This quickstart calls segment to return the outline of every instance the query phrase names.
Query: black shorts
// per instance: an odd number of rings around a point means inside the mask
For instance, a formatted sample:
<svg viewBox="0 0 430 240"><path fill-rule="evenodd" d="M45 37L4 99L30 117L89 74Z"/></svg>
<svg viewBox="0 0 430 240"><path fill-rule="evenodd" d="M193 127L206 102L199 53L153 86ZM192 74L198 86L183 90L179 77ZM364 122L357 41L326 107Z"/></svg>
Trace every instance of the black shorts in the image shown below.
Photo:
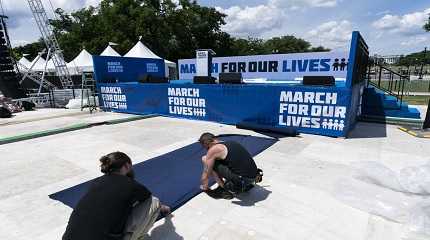
<svg viewBox="0 0 430 240"><path fill-rule="evenodd" d="M246 177L243 177L235 173L228 168L227 164L224 164L218 161L215 161L215 163L213 167L213 171L215 171L220 178L224 178L226 180L225 183L225 188L230 191L235 192L245 192L251 189L255 182L255 179L250 178Z"/></svg>

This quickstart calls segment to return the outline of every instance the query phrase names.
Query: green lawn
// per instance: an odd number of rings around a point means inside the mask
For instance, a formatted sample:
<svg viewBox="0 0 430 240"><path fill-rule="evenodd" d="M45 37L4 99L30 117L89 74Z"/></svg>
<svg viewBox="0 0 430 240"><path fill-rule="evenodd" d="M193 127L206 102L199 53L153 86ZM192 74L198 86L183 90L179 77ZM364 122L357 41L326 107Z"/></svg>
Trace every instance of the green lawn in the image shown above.
<svg viewBox="0 0 430 240"><path fill-rule="evenodd" d="M430 81L411 81L409 84L409 91L412 92L427 92L429 91L429 87Z"/></svg>
<svg viewBox="0 0 430 240"><path fill-rule="evenodd" d="M427 105L429 100L430 96L403 96L403 101L405 101L410 105Z"/></svg>
<svg viewBox="0 0 430 240"><path fill-rule="evenodd" d="M422 81L418 80L416 81L412 81L408 83L406 81L405 86L405 91L409 90L411 92L429 92L429 87L430 81ZM381 86L386 89L388 89L389 85L389 81L381 81ZM374 80L371 81L377 84L378 82ZM394 86L392 88L394 91Z"/></svg>

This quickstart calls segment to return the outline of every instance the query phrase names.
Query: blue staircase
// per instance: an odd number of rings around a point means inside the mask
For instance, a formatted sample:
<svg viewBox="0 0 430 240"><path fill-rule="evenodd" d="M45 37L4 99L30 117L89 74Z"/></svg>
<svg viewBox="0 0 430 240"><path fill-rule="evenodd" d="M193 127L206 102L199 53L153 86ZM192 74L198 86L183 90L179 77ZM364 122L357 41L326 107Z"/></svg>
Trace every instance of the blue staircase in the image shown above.
<svg viewBox="0 0 430 240"><path fill-rule="evenodd" d="M362 101L362 115L370 117L390 117L401 118L420 119L420 113L418 109L411 107L404 101L400 101L397 97L390 95L374 86L370 85L364 89Z"/></svg>

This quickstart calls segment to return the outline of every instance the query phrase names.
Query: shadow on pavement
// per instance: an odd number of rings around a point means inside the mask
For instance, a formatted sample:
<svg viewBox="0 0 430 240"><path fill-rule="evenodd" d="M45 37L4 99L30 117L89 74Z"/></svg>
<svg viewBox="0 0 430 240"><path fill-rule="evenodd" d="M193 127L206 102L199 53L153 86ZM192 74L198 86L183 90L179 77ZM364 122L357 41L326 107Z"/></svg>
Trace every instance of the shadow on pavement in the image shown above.
<svg viewBox="0 0 430 240"><path fill-rule="evenodd" d="M358 122L353 130L349 133L348 138L352 139L361 138L383 138L387 137L387 128L386 124L382 123L381 123L380 123Z"/></svg>
<svg viewBox="0 0 430 240"><path fill-rule="evenodd" d="M256 203L263 201L268 198L268 197L272 192L261 186L256 185L253 189L252 189L248 192L239 194L237 195L235 200L232 201L233 204L236 204L242 206L255 206Z"/></svg>
<svg viewBox="0 0 430 240"><path fill-rule="evenodd" d="M164 224L158 226L152 229L151 233L144 239L157 240L162 240L166 239L173 240L183 240L184 238L177 233L176 234L176 229L172 221L173 216L171 213L170 215L165 217L164 220Z"/></svg>

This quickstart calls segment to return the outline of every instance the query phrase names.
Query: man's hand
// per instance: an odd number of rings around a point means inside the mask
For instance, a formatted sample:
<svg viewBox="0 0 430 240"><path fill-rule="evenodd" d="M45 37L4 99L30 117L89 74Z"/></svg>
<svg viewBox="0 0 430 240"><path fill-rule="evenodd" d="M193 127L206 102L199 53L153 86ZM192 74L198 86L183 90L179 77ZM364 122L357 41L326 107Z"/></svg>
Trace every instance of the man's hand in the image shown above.
<svg viewBox="0 0 430 240"><path fill-rule="evenodd" d="M209 183L209 177L212 175L213 171L213 167L217 158L221 158L223 154L223 150L224 150L221 146L215 145L208 150L207 155L203 156L202 159L203 166L203 170L201 178L201 184L200 188L204 191L210 190L209 189L208 185Z"/></svg>
<svg viewBox="0 0 430 240"><path fill-rule="evenodd" d="M171 213L171 210L169 206L165 205L161 205L160 207L160 211L163 215L167 215Z"/></svg>
<svg viewBox="0 0 430 240"><path fill-rule="evenodd" d="M200 189L204 191L208 191L209 189L209 188L206 184L206 186L202 184L201 186L200 184Z"/></svg>

